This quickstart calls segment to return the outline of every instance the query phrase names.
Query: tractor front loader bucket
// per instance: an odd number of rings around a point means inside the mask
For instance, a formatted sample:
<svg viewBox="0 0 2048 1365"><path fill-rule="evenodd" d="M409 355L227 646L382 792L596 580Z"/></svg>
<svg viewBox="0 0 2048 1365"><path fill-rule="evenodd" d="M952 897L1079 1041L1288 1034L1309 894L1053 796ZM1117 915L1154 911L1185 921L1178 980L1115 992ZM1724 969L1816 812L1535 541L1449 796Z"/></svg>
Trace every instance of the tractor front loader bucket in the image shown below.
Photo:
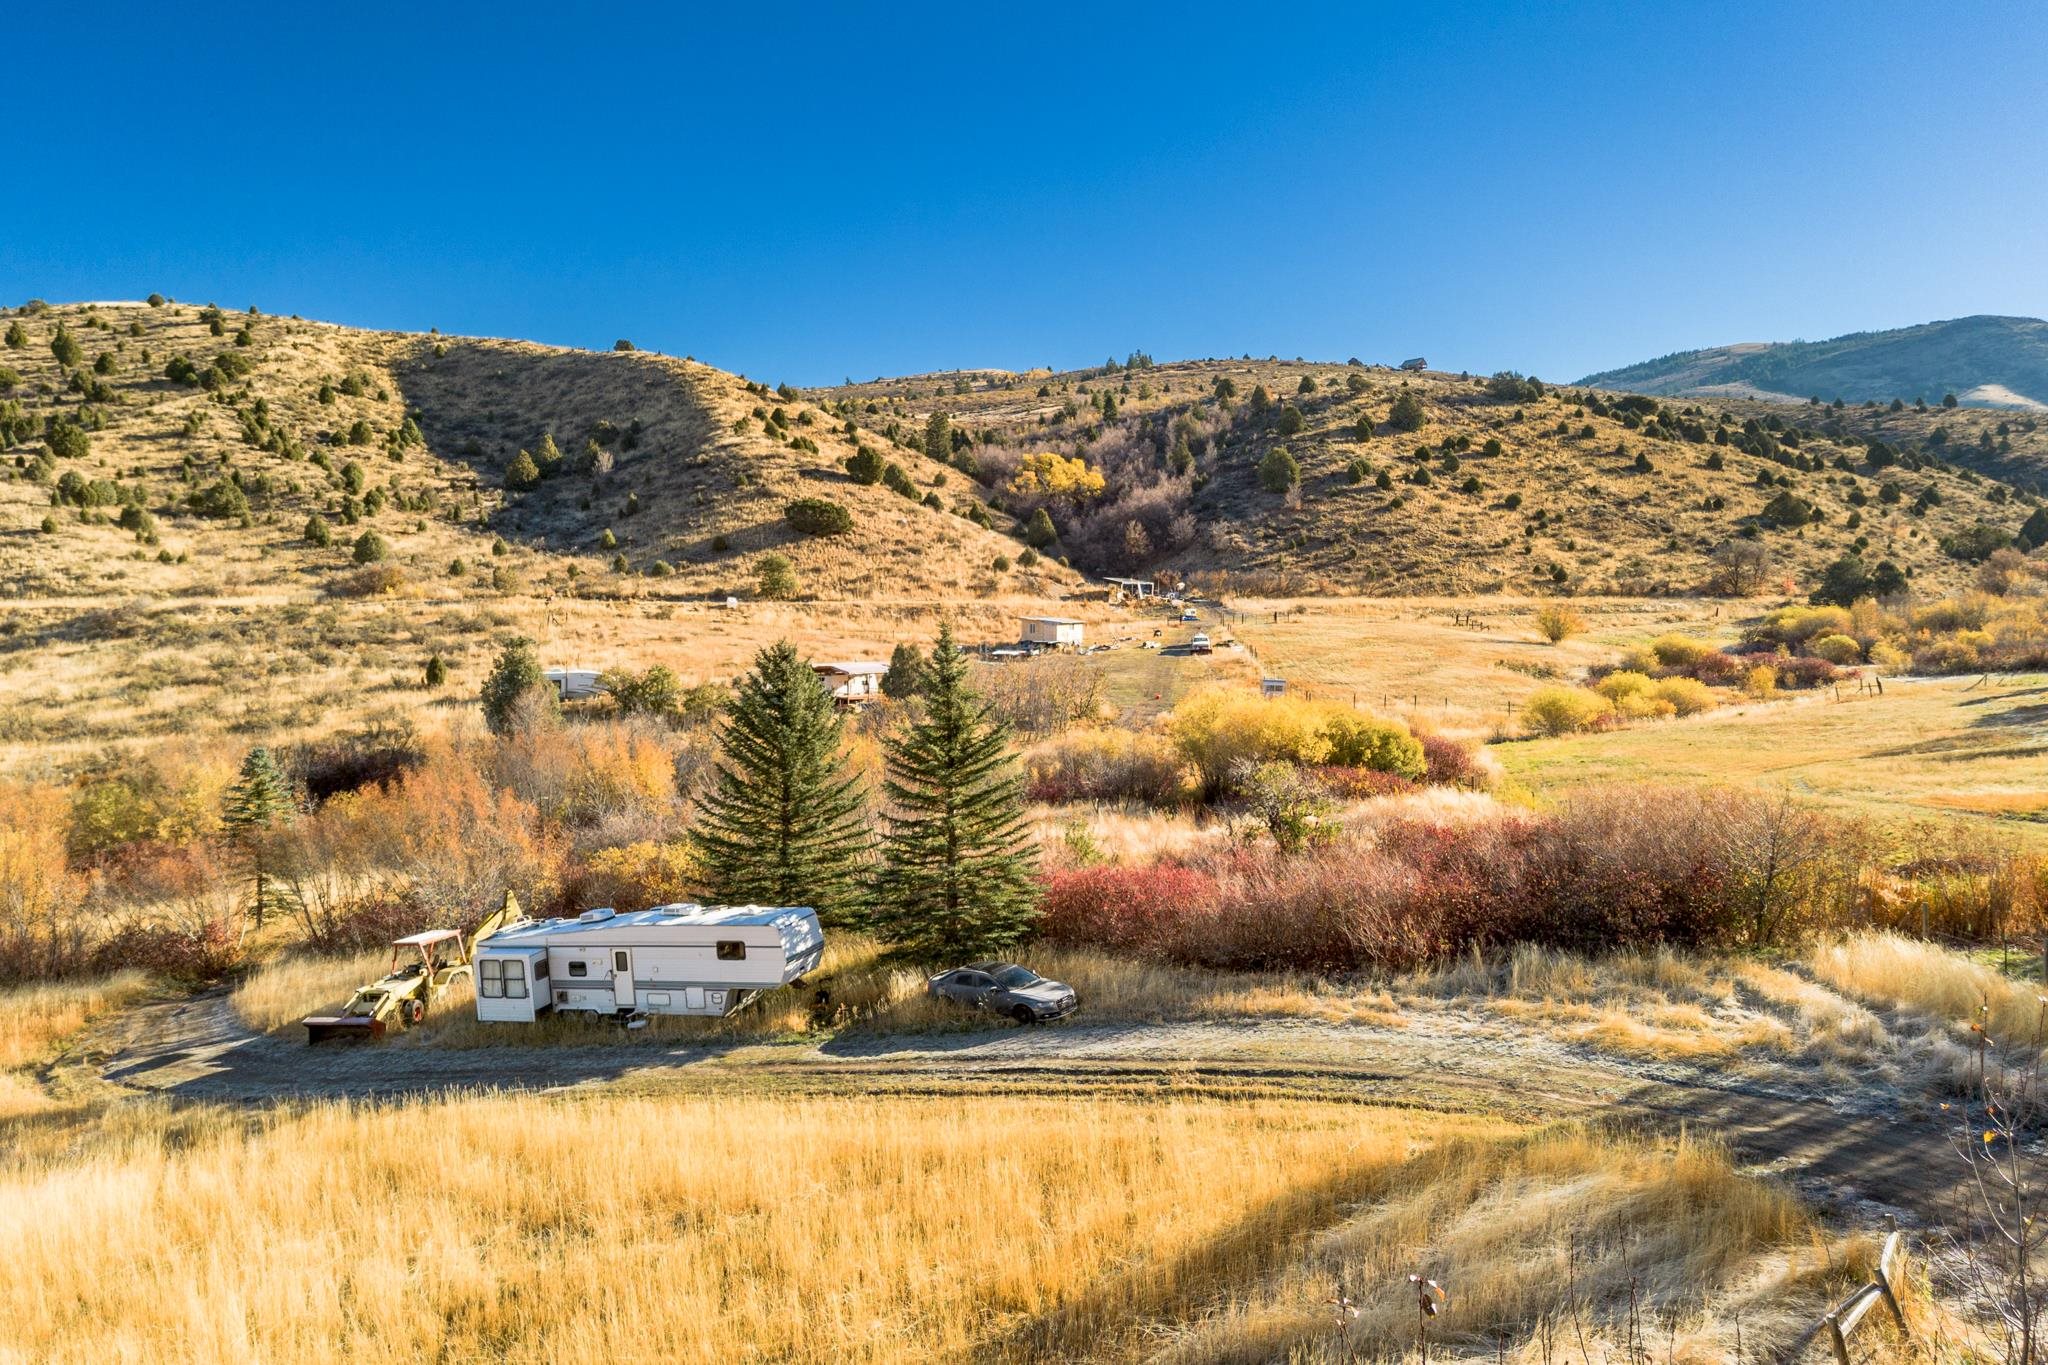
<svg viewBox="0 0 2048 1365"><path fill-rule="evenodd" d="M366 1016L311 1016L302 1021L308 1032L308 1043L315 1044L330 1039L381 1039L386 1033L385 1021L381 1018Z"/></svg>

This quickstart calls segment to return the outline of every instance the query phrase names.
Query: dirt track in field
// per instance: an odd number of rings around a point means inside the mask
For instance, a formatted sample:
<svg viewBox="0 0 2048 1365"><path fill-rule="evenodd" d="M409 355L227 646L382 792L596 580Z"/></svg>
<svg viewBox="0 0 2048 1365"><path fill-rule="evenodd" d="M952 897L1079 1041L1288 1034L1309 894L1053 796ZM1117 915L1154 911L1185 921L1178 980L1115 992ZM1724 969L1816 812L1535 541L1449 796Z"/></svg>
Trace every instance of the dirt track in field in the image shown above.
<svg viewBox="0 0 2048 1365"><path fill-rule="evenodd" d="M1952 1222L1966 1210L1959 1167L1935 1108L1873 1082L1845 1086L1797 1063L1735 1069L1644 1060L1591 1050L1455 1007L1415 1014L1400 1027L1272 1019L1123 1024L1076 1021L1052 1027L912 1035L844 1034L818 1042L626 1042L600 1046L451 1048L397 1044L320 1046L250 1032L216 992L132 1008L95 1024L43 1078L58 1096L140 1094L243 1106L290 1101L363 1100L510 1089L552 1093L595 1087L677 1096L749 1093L1027 1094L1124 1097L1295 1098L1497 1113L1528 1121L1579 1118L1637 1121L1720 1136L1742 1161L1789 1180L1806 1199L1860 1226L1894 1210L1908 1223Z"/></svg>

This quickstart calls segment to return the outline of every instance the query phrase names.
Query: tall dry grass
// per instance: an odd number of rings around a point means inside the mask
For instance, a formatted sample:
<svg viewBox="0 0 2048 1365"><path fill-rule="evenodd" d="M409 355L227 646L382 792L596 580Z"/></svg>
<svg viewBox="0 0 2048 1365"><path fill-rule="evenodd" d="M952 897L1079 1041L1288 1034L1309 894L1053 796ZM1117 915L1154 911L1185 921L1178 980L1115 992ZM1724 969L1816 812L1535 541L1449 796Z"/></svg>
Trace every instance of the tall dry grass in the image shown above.
<svg viewBox="0 0 2048 1365"><path fill-rule="evenodd" d="M526 1096L379 1107L323 1106L302 1114L144 1111L57 1148L0 1164L0 1301L17 1351L34 1360L603 1359L890 1361L1000 1354L1009 1359L1067 1360L1156 1316L1172 1319L1264 1274L1289 1249L1429 1142L1503 1138L1499 1122L1342 1106L1078 1103L1029 1100L550 1099Z"/></svg>
<svg viewBox="0 0 2048 1365"><path fill-rule="evenodd" d="M381 978L390 963L388 947L345 956L282 955L269 960L234 987L229 1004L246 1025L263 1033L294 1025L308 1014L331 1010L344 1004L357 986Z"/></svg>
<svg viewBox="0 0 2048 1365"><path fill-rule="evenodd" d="M80 1031L95 1016L130 1004L148 990L148 977L136 970L92 980L47 983L0 990L0 1069L15 1069L36 1061L61 1042Z"/></svg>
<svg viewBox="0 0 2048 1365"><path fill-rule="evenodd" d="M1728 1360L1732 1322L1741 1316L1746 1349L1783 1349L1848 1274L1824 1255L1799 1256L1797 1246L1814 1235L1806 1217L1782 1189L1736 1172L1720 1150L1689 1140L1633 1140L1568 1129L1510 1142L1445 1143L1380 1174L1358 1211L1323 1232L1254 1291L1192 1323L1160 1358L1178 1362L1326 1361L1407 1358L1416 1341L1416 1300L1406 1277L1413 1272L1440 1281L1449 1297L1431 1329L1432 1341L1489 1357L1504 1347L1520 1359L1638 1359L1625 1348L1631 1281L1645 1320L1657 1323L1657 1358ZM1326 1305L1341 1289L1357 1302L1360 1316L1340 1334ZM1546 1332L1554 1350L1539 1349Z"/></svg>
<svg viewBox="0 0 2048 1365"><path fill-rule="evenodd" d="M1954 1023L1976 1023L1981 1009L1991 1036L2005 1042L2026 1042L2035 1038L2048 1002L2039 985L2020 981L1940 945L1887 933L1854 936L1821 944L1813 951L1812 969L1822 982L1861 998L1916 1011Z"/></svg>
<svg viewBox="0 0 2048 1365"><path fill-rule="evenodd" d="M1878 932L1826 942L1814 949L1810 968L1817 980L1855 999L1921 1017L1897 1019L1891 1031L1899 1037L1900 1070L1916 1082L1956 1091L1968 1089L1977 1064L1973 1026L1981 1024L1994 1055L2023 1064L2040 1055L2048 1038L2048 997L2038 983L2019 981L1962 954L1928 942Z"/></svg>

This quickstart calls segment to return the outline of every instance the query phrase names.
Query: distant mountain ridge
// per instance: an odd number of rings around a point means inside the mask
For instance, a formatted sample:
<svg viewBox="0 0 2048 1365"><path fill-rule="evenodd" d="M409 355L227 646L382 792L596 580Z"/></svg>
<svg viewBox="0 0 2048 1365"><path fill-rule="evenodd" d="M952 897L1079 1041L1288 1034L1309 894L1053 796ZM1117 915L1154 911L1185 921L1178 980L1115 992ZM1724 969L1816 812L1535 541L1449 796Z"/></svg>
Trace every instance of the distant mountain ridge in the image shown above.
<svg viewBox="0 0 2048 1365"><path fill-rule="evenodd" d="M1682 352L1585 377L1580 383L1589 386L1650 394L1888 402L1893 399L1936 403L1952 392L1960 402L1981 406L2048 411L2048 321L2024 317L1977 315L1883 331L1854 333L1819 342L1746 343Z"/></svg>

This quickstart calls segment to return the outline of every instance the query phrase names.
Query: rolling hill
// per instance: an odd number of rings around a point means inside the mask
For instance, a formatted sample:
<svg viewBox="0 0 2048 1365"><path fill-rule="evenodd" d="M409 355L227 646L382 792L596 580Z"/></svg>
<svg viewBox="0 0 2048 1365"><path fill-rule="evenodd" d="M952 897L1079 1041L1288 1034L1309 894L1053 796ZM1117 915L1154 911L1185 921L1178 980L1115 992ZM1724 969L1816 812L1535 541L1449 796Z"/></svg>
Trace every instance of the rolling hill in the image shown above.
<svg viewBox="0 0 2048 1365"><path fill-rule="evenodd" d="M360 538L374 532L411 593L464 596L522 591L701 597L750 594L767 552L791 559L802 595L854 598L1055 592L1075 576L1052 562L1012 570L1017 542L979 523L985 491L911 448L888 447L895 487L854 482L843 462L872 437L794 397L692 361L636 352L586 352L514 342L383 332L167 302L23 307L5 319L10 343L0 351L0 443L12 468L0 489L0 589L17 598L145 593L198 595L285 589L350 590ZM783 509L801 497L828 497L852 513L845 533L811 537L790 529ZM543 477L522 488L520 451Z"/></svg>
<svg viewBox="0 0 2048 1365"><path fill-rule="evenodd" d="M579 351L512 341L359 330L290 317L162 302L24 306L0 320L0 424L10 468L0 487L0 588L19 600L425 597L448 603L559 596L686 602L753 596L765 555L789 557L803 597L841 601L1055 599L1089 574L1179 572L1222 587L1387 594L1505 592L1658 594L1701 590L1742 557L1754 590L1800 591L1845 550L1894 560L1929 592L1967 585L1975 564L1948 551L1983 526L2009 534L2025 520L2032 499L1995 476L2042 467L2044 437L2029 414L1659 399L1349 364L1244 359L1130 364L1064 373L964 372L801 392L655 353ZM790 502L825 496L851 513L842 535L803 536L784 520ZM1026 467L1055 453L1086 474L1079 487L1034 483ZM872 451L871 481L850 477L848 457ZM1040 510L1053 537L1025 551Z"/></svg>
<svg viewBox="0 0 2048 1365"><path fill-rule="evenodd" d="M2048 322L2031 318L1978 315L1891 330L1851 334L1819 342L1747 343L1683 352L1585 377L1581 385L1649 394L1865 402L1939 403L1948 394L1963 403L1998 408L2048 410Z"/></svg>
<svg viewBox="0 0 2048 1365"><path fill-rule="evenodd" d="M2037 456L2048 439L2030 416L1994 435L2009 414L1802 407L1744 401L1666 400L1437 373L1410 374L1356 364L1240 359L1154 364L1135 356L1130 364L1066 373L928 375L816 391L827 409L909 440L943 413L957 464L972 468L1019 520L1044 507L1059 539L1049 548L1094 573L1174 571L1254 593L1365 592L1386 595L1497 592L1690 593L1715 582L1728 555L1764 564L1756 588L1802 592L1844 551L1895 560L1928 592L1967 585L1976 568L1941 548L1981 524L2009 533L2025 521L2033 496L1986 474ZM1100 491L1053 497L1029 488L1033 455L1077 459L1103 476ZM1964 467L1941 452L1981 457L1986 469Z"/></svg>

